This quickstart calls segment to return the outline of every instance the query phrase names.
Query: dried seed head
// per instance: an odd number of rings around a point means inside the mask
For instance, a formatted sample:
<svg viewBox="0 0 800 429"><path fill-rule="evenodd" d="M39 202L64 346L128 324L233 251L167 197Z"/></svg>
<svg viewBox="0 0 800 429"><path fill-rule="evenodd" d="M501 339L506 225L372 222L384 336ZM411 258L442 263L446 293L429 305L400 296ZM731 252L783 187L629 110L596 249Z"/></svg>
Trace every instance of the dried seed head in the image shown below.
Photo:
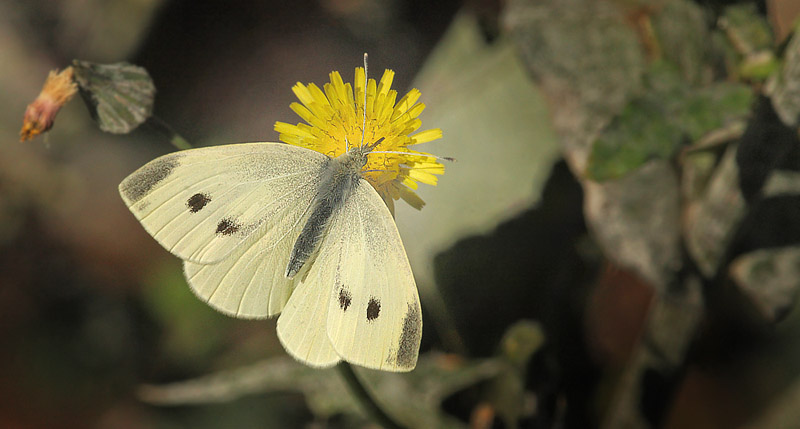
<svg viewBox="0 0 800 429"><path fill-rule="evenodd" d="M47 131L52 127L55 117L62 106L72 98L78 89L73 77L73 67L68 67L59 73L55 70L51 71L40 94L32 103L28 105L24 117L23 126L20 132L20 141L30 140L42 133Z"/></svg>

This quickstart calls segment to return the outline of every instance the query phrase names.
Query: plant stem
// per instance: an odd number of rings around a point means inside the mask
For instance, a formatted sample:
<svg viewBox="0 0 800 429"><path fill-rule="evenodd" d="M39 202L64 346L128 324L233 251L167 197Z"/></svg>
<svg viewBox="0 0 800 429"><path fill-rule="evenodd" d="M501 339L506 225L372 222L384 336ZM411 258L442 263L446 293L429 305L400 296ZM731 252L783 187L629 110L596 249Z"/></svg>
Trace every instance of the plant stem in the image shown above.
<svg viewBox="0 0 800 429"><path fill-rule="evenodd" d="M165 137L173 146L180 150L191 149L193 146L173 129L165 122L153 114L147 120L145 124L149 126L151 129Z"/></svg>
<svg viewBox="0 0 800 429"><path fill-rule="evenodd" d="M351 365L346 362L341 362L337 367L340 373L351 391L370 417L377 423L382 426L389 429L401 429L405 427L398 423L384 411L360 380Z"/></svg>

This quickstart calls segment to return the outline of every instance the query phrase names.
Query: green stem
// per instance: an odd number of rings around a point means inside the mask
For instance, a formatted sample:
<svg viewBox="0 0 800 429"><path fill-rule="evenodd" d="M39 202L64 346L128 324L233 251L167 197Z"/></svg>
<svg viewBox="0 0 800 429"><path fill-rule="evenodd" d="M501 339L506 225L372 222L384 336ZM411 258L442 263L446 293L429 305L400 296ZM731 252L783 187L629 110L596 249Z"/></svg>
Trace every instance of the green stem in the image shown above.
<svg viewBox="0 0 800 429"><path fill-rule="evenodd" d="M392 429L401 429L405 427L398 423L383 410L358 377L351 365L346 362L341 362L337 367L340 373L351 391L370 417L377 423L385 428Z"/></svg>
<svg viewBox="0 0 800 429"><path fill-rule="evenodd" d="M164 137L175 147L180 150L191 149L193 146L173 129L165 122L156 116L152 114L145 123L150 128Z"/></svg>

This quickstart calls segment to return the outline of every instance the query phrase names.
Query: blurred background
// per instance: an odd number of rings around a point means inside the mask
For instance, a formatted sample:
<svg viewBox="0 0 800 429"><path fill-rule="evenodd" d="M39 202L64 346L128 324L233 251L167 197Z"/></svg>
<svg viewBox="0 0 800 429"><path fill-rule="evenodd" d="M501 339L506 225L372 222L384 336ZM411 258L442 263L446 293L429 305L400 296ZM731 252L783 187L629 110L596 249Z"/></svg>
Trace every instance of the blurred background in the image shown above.
<svg viewBox="0 0 800 429"><path fill-rule="evenodd" d="M191 295L179 263L140 227L118 196L118 182L146 162L174 149L149 121L127 134L101 132L79 96L62 108L51 131L29 142L18 142L25 107L37 97L48 72L81 60L97 63L129 62L147 70L157 89L153 114L196 146L278 139L273 123L301 121L289 108L295 82L324 84L334 69L348 82L368 51L373 79L392 68L398 93L419 87L425 107L422 129L441 128L445 136L420 149L454 159L437 186L419 189L427 205L421 212L398 202L396 218L420 290L425 325L419 367L408 375L356 370L390 415L407 427L540 428L666 428L800 427L800 319L795 304L800 275L800 39L794 32L800 5L797 1L577 0L440 1L396 0L205 1L173 0L34 0L0 3L0 92L5 102L0 123L0 427L199 427L375 427L335 370L312 370L287 358L275 335L275 320L236 320L218 313Z"/></svg>

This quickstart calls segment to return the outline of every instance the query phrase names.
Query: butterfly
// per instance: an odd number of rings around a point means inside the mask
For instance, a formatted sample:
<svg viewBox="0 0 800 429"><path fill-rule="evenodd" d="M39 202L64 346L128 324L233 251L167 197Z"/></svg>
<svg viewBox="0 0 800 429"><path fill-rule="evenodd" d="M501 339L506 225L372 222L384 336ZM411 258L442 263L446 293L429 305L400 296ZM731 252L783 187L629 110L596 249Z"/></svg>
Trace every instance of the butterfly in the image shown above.
<svg viewBox="0 0 800 429"><path fill-rule="evenodd" d="M363 169L374 146L359 145L334 158L306 148L280 143L243 143L192 149L171 153L151 161L123 180L118 188L125 203L149 234L171 253L182 259L185 276L193 292L215 309L238 318L263 318L277 315L277 334L283 346L295 359L314 367L331 367L342 360L365 367L388 371L409 371L416 366L422 331L421 309L414 277L393 217L380 195L363 176Z"/></svg>

